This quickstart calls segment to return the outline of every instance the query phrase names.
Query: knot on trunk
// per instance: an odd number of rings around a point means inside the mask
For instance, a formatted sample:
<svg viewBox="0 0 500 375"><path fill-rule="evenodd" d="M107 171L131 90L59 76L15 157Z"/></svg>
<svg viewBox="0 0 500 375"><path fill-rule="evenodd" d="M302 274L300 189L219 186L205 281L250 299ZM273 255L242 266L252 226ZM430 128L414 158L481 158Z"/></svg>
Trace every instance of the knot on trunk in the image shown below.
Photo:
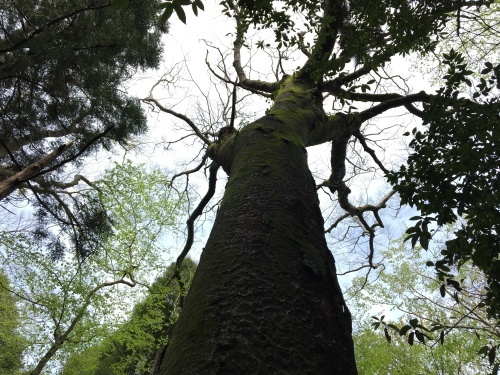
<svg viewBox="0 0 500 375"><path fill-rule="evenodd" d="M233 159L233 146L235 138L238 133L236 129L229 126L221 128L218 134L218 139L210 145L207 152L209 157L217 162L223 169L227 174L229 174L231 166Z"/></svg>

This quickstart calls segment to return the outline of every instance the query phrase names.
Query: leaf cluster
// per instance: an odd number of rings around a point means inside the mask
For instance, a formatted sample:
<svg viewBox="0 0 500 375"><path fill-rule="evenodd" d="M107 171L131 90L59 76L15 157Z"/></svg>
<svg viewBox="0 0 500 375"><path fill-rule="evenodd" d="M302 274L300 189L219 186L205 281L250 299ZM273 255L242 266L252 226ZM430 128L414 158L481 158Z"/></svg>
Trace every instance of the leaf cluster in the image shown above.
<svg viewBox="0 0 500 375"><path fill-rule="evenodd" d="M204 11L204 5L202 0L168 0L170 1L159 3L158 7L159 10L163 10L159 20L160 27L165 27L165 26L172 15L174 11L179 19L186 25L186 14L183 7L191 5L192 10L196 17L198 14L198 9Z"/></svg>
<svg viewBox="0 0 500 375"><path fill-rule="evenodd" d="M407 203L419 210L422 215L414 218L416 222L407 232L414 246L418 240L425 250L432 236L431 223L440 226L456 222L460 218L465 218L465 224L455 232L455 238L448 241L442 252L442 259L433 263L442 281L453 277L449 269L470 261L486 275L489 290L486 302L491 316L500 317L500 196L496 193L500 188L500 131L500 100L498 94L500 87L500 66L487 62L475 87L470 77L473 72L468 70L461 55L452 50L442 62L450 67L445 78L446 84L429 103L424 104L423 118L425 130L412 129L413 138L409 144L412 150L407 164L388 177L399 193L403 204ZM462 93L462 84L472 89L471 98L466 98Z"/></svg>

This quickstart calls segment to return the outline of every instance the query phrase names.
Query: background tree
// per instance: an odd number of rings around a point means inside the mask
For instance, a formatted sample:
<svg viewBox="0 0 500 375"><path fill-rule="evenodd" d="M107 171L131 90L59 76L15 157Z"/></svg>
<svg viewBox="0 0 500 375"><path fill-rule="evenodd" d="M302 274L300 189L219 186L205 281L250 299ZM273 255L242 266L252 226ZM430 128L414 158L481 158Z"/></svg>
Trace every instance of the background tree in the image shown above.
<svg viewBox="0 0 500 375"><path fill-rule="evenodd" d="M84 158L100 150L118 144L125 146L131 136L144 133L147 129L145 116L137 99L126 95L123 84L138 70L158 67L162 50L160 40L161 32L157 27L157 1L131 0L126 8L112 7L110 1L77 2L66 0L54 1L1 1L0 46L0 197L5 208L11 210L28 202L33 205L38 223L38 238L54 249L55 255L61 254L69 237L76 252L84 256L103 239L110 229L103 212L92 202L83 201L81 195L72 193L72 188L79 184L90 185L89 179L74 170L85 165ZM55 222L61 230L48 230L47 225ZM91 209L83 214L85 206ZM17 195L10 194L20 188Z"/></svg>
<svg viewBox="0 0 500 375"><path fill-rule="evenodd" d="M2 286L5 290L18 299L21 333L27 340L27 348L25 352L25 367L29 368L31 374L39 374L48 365L53 367L76 347L89 346L115 329L116 325L126 319L132 304L144 295L145 288L166 264L166 233L175 233L179 213L182 208L185 197L176 193L174 189L165 189L166 175L158 169L148 172L144 166L135 166L129 161L106 172L101 180L95 184L96 188L83 193L100 202L111 219L113 234L87 257L82 259L73 254L67 254L56 261L50 258L50 249L39 247L28 230L22 234L1 233L0 263L10 280L10 287Z"/></svg>
<svg viewBox="0 0 500 375"><path fill-rule="evenodd" d="M440 374L445 375L462 374L460 375L486 373L487 368L477 354L481 340L464 332L459 332L449 337L449 341L442 345L430 347L417 343L412 346L408 345L406 337L393 334L391 344L383 336L366 325L355 330L354 337L357 367L359 375L367 375L393 373L404 375L421 374L429 375Z"/></svg>
<svg viewBox="0 0 500 375"><path fill-rule="evenodd" d="M374 119L396 109L420 123L430 124L432 134L453 138L451 149L458 153L467 143L437 124L465 124L468 131L483 135L483 128L472 127L473 118L479 115L488 135L484 155L495 155L490 139L497 122L496 68L494 64L484 65L490 70L483 72L485 83L476 87L486 95L463 92L461 84L470 74L453 52L446 57L451 69L444 88L436 93L412 92L405 81L385 73L386 66L400 57L417 52L425 55L434 51L448 22L463 11L478 14L492 2L374 1L233 1L221 1L224 14L237 23L232 38L232 67L223 48L218 48L220 60L208 67L219 80L268 99L269 107L261 118L237 128L221 129L216 140L211 129L201 126L150 95L145 101L182 120L199 139L201 164L187 172L199 171L209 155L213 159L208 194L200 201L203 207L212 195L217 166L221 166L229 177L211 234L205 247L183 313L180 317L163 361L162 374L231 372L236 373L356 373L351 331L351 318L338 284L334 260L325 242L324 225L316 192L321 186L347 212L331 224L352 216L368 240L367 266L376 267L375 231L384 225L379 214L393 193L389 191L379 202L368 196L364 204L354 205L346 173L350 155L346 152L352 143L360 146L354 149L363 154L357 167L378 169L377 176L391 175L391 184L408 187L411 194L419 189L405 181L404 169L396 179L390 170L396 167L378 157L376 140L383 139L394 124L372 125ZM322 144L331 146L329 176L310 176L306 148ZM419 177L434 161L426 153L409 181ZM460 196L452 197L446 206L459 208L459 214L478 215L478 210L460 211ZM498 170L498 158L479 165L488 173ZM449 198L438 190L429 212L438 207L439 197ZM429 179L422 182L426 193L437 180ZM261 63L255 60L259 53L271 58ZM468 237L474 250L480 237ZM489 254L494 260L499 247L491 247ZM427 234L416 238L426 248ZM413 132L416 144L423 138L417 130ZM487 205L491 207L499 202L489 196ZM422 150L417 149L412 162ZM460 184L462 174L454 183Z"/></svg>
<svg viewBox="0 0 500 375"><path fill-rule="evenodd" d="M79 348L68 358L62 370L62 374L66 375L77 374L100 375L117 374L150 373L153 366L158 365L155 361L161 354L181 309L181 304L197 265L189 258L186 258L182 266L181 273L182 286L172 279L175 269L175 263L170 264L164 275L158 277L150 287L147 295L143 300L135 305L129 319L108 337L88 348L83 351Z"/></svg>
<svg viewBox="0 0 500 375"><path fill-rule="evenodd" d="M16 299L8 292L9 286L8 280L0 268L0 374L19 374L22 367L22 353L25 347L26 343L24 339L20 334L18 330L20 325L19 314L16 304Z"/></svg>
<svg viewBox="0 0 500 375"><path fill-rule="evenodd" d="M443 239L439 246L432 246L427 252L419 247L413 249L401 240L395 242L389 249L380 252L384 259L384 266L377 269L368 280L364 277L357 277L348 293L351 303L357 310L359 328L354 338L360 337L362 352L357 351L357 357L362 359L364 369L376 364L379 373L382 367L397 364L408 371L413 367L413 371L427 373L484 373L495 361L477 355L482 347L496 345L500 336L497 321L488 317L484 301L487 295L485 275L469 263L461 267L459 274L461 285L451 279L445 284L436 276L434 268L425 266L435 262L445 244ZM367 330L369 322L383 341L389 341L397 347L388 347ZM415 347L424 346L425 350L401 347L405 345ZM410 366L409 358L417 358L417 363ZM453 230L449 229L442 237L451 236ZM375 353L385 351L385 355ZM369 348L374 350L369 354Z"/></svg>

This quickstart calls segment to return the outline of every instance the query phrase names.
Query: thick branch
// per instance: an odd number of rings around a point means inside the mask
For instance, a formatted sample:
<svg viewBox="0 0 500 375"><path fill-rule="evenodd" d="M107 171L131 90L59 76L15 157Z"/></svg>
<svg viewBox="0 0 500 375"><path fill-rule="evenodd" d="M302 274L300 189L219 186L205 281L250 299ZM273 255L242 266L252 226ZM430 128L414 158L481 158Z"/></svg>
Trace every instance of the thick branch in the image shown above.
<svg viewBox="0 0 500 375"><path fill-rule="evenodd" d="M334 94L338 92L339 88L369 73L372 69L372 67L366 65L353 72L348 74L340 75L336 78L330 81L325 82L320 85L319 89L323 92L330 92Z"/></svg>
<svg viewBox="0 0 500 375"><path fill-rule="evenodd" d="M406 106L415 102L425 102L429 100L432 96L422 91L421 92L404 96L394 99L388 100L361 112L360 113L360 121L363 122L367 120L377 116L388 110L402 106Z"/></svg>
<svg viewBox="0 0 500 375"><path fill-rule="evenodd" d="M0 183L0 201L6 197L18 188L23 183L38 175L42 172L44 168L57 158L73 144L72 140L60 146L44 157L33 163L19 172L12 176L6 179Z"/></svg>
<svg viewBox="0 0 500 375"><path fill-rule="evenodd" d="M326 0L324 3L324 11L319 32L317 37L316 42L308 59L300 71L299 75L307 74L311 79L310 74L316 69L318 69L318 64L328 59L331 54L335 44L339 30L344 22L345 15L344 2L336 0ZM322 76L323 72L320 70L318 75Z"/></svg>
<svg viewBox="0 0 500 375"><path fill-rule="evenodd" d="M8 154L8 149L10 152L14 152L18 150L22 147L32 143L34 139L41 140L47 138L53 138L62 137L74 132L77 130L76 123L75 121L70 127L62 129L54 130L43 130L35 134L31 134L16 139L10 143L6 144L7 149L2 145L0 145L0 158Z"/></svg>
<svg viewBox="0 0 500 375"><path fill-rule="evenodd" d="M66 159L63 160L57 164L49 168L39 172L32 177L33 179L41 175L55 170L59 168L65 164L75 160L79 157L95 142L99 139L103 137L107 134L113 129L114 125L111 125L102 132L96 135L87 142L76 154L72 155Z"/></svg>
<svg viewBox="0 0 500 375"><path fill-rule="evenodd" d="M373 212L378 214L378 210L385 208L388 201L396 192L392 190L376 205L369 205L369 204L357 207L352 206L350 207L354 207L354 213L357 217L357 214L362 214L366 212ZM353 213L347 211L346 213L337 218L333 224L328 227L325 231L325 233L330 233L334 229L344 220L349 217L353 216Z"/></svg>
<svg viewBox="0 0 500 375"><path fill-rule="evenodd" d="M257 80L252 80L248 79L243 68L241 60L241 48L243 48L245 27L242 24L238 7L234 4L232 4L235 15L237 32L234 43L234 57L233 66L238 76L241 86L250 90L254 90L266 92L271 93L279 88L279 82L269 82Z"/></svg>

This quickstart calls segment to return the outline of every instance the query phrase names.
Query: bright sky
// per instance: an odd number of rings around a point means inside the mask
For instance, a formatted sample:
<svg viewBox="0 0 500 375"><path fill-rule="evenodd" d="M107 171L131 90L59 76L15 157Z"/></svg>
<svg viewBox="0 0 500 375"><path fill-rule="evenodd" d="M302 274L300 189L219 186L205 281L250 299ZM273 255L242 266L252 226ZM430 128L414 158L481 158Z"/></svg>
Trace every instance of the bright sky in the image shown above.
<svg viewBox="0 0 500 375"><path fill-rule="evenodd" d="M132 81L129 92L141 98L148 96L150 88L163 73L182 68L180 74L173 74L178 80L167 90L159 88L155 89L154 97L160 100L163 105L188 116L196 122L194 107L198 103L207 111L207 106L201 93L206 94L212 101L212 105L217 102L218 95L214 85L210 83L210 74L205 63L205 58L208 50L211 66L215 67L218 56L217 51L208 47L209 44L220 47L223 53L232 45L232 40L228 33L233 33L234 23L221 15L217 4L207 2L205 12L200 12L198 18L188 10L187 15L187 25L183 24L174 14L171 19L169 34L164 37L165 47L163 66L157 71L149 72ZM187 161L191 161L193 149L185 145L177 145L174 152L166 153L159 147L149 147L147 152L143 147L144 154L134 157L149 164L159 164L179 171L179 166ZM352 198L362 204L367 203L366 197L376 195L381 198L389 189L381 178L375 179L370 175L351 181ZM149 110L150 136L157 140L164 137L172 141L172 134L183 122L168 115ZM316 177L328 178L329 147L319 146L308 149L311 168ZM383 247L387 242L388 237L397 238L401 233L404 223L401 219L394 220L386 217L388 230L377 239ZM382 117L374 128L397 124L412 129L416 124L407 118L400 118L398 113L392 112ZM405 147L404 140L389 139L377 152L393 160L395 151L404 151ZM410 63L406 59L399 58L387 70L396 75L409 77ZM340 263L352 261L351 245L347 242L337 250L337 259ZM193 248L191 256L198 258L210 226L204 225L196 237L201 241ZM194 183L200 196L204 195L207 187L206 177L200 172L189 180ZM258 118L269 105L254 96L255 103L244 109L248 112L254 112ZM267 60L255 57L252 61L252 68L262 72L270 66ZM423 79L415 79L410 82L413 93L427 88ZM326 194L319 194L324 206L326 219L330 216L331 200ZM227 63L230 74L235 75L232 66L232 55L228 56ZM404 209L402 213L404 217L414 216L414 211ZM219 187L223 185L224 173L219 172ZM403 132L400 127L394 129L394 134ZM387 213L393 217L395 212L387 209ZM195 167L196 163L191 163L189 168ZM342 212L336 210L336 216ZM334 241L338 249L340 244ZM329 218L334 220L335 214Z"/></svg>

